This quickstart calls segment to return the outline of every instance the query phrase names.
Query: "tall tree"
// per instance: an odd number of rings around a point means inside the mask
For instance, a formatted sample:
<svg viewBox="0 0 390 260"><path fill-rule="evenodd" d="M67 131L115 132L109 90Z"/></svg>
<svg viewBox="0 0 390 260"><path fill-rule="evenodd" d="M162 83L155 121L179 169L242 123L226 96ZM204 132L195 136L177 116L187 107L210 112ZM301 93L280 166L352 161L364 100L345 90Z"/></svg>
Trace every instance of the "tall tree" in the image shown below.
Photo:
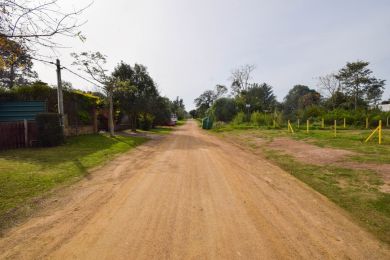
<svg viewBox="0 0 390 260"><path fill-rule="evenodd" d="M339 73L335 77L340 80L346 92L349 96L353 98L354 109L357 110L359 101L363 101L365 96L369 97L370 101L374 99L376 100L381 98L383 92L380 90L383 90L385 81L376 78L372 76L372 71L367 68L370 62L360 61L355 62L348 62L344 68L340 69ZM371 88L370 95L366 95Z"/></svg>
<svg viewBox="0 0 390 260"><path fill-rule="evenodd" d="M109 105L109 125L110 135L114 137L114 130L113 99L113 92L115 84L113 78L109 75L108 70L104 68L106 61L106 56L98 52L81 52L80 54L72 53L71 55L74 59L73 65L77 65L79 69L85 72L91 76L96 82L101 85L97 85L105 92Z"/></svg>
<svg viewBox="0 0 390 260"><path fill-rule="evenodd" d="M318 77L318 82L319 90L320 92L325 94L325 95L328 99L333 109L336 108L337 102L337 92L341 92L341 85L339 80L337 79L335 74L326 74L328 75Z"/></svg>
<svg viewBox="0 0 390 260"><path fill-rule="evenodd" d="M205 115L206 112L218 98L220 98L225 94L227 93L227 89L226 86L222 85L216 85L214 89L215 90L207 90L202 93L199 97L194 100L194 102L196 106L198 111L198 115L201 116Z"/></svg>
<svg viewBox="0 0 390 260"><path fill-rule="evenodd" d="M248 89L250 85L251 74L255 68L255 65L251 65L247 64L243 66L232 71L230 79L232 83L231 84L232 91L234 95L238 95L242 91L244 91Z"/></svg>
<svg viewBox="0 0 390 260"><path fill-rule="evenodd" d="M277 102L271 86L265 83L259 84L255 83L245 92L242 94L246 97L244 97L246 103L249 104L252 111L262 111L262 112L266 110L271 111L275 106Z"/></svg>
<svg viewBox="0 0 390 260"><path fill-rule="evenodd" d="M24 85L28 83L37 78L37 73L32 70L33 61L30 55L27 51L25 47L14 41L0 36L0 86L11 88L16 84L19 85Z"/></svg>
<svg viewBox="0 0 390 260"><path fill-rule="evenodd" d="M296 116L299 109L304 109L306 106L314 104L311 102L314 98L312 97L315 96L320 97L319 93L305 85L295 85L288 93L284 99L283 106L283 113L285 117L291 118ZM319 103L319 98L318 101Z"/></svg>
<svg viewBox="0 0 390 260"><path fill-rule="evenodd" d="M116 82L118 82L115 91L115 97L119 102L120 106L128 115L131 122L131 127L134 132L136 129L138 116L142 113L145 118L147 113L153 114L156 108L156 102L158 102L159 95L155 83L148 73L146 67L136 63L133 68L128 64L121 62L114 70L112 75Z"/></svg>

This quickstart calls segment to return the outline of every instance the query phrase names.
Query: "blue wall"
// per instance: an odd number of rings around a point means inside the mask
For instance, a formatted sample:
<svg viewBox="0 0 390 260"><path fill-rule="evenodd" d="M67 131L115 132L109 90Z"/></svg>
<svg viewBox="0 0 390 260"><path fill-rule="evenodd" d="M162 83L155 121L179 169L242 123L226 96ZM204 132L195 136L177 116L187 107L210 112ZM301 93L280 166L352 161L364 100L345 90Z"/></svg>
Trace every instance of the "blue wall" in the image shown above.
<svg viewBox="0 0 390 260"><path fill-rule="evenodd" d="M23 102L19 101L17 102L0 102L0 122L21 121L25 119L30 120L35 120L35 116L39 113L45 112L47 111L46 106L46 101L29 101Z"/></svg>

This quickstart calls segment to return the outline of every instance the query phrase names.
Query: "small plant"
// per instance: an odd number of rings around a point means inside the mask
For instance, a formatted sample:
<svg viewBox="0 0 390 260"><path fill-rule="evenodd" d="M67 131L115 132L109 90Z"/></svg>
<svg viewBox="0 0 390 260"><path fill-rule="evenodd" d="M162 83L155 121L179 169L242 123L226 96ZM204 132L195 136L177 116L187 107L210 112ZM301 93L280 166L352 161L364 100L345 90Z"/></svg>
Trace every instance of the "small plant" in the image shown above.
<svg viewBox="0 0 390 260"><path fill-rule="evenodd" d="M238 114L234 117L233 122L234 125L238 125L244 123L245 121L245 113L243 112L238 112L240 113L236 113Z"/></svg>

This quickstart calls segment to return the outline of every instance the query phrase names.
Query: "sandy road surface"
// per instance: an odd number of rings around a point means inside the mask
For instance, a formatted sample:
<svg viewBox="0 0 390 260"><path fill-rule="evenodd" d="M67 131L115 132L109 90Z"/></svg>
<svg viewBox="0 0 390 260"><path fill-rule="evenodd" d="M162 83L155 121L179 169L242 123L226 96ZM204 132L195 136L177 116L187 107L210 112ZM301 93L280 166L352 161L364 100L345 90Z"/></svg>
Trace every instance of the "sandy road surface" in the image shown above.
<svg viewBox="0 0 390 260"><path fill-rule="evenodd" d="M0 241L0 258L101 259L295 259L299 258L310 259L344 258L359 259L386 259L390 257L389 251L369 234L350 221L344 212L323 197L280 169L248 152L200 131L194 122L190 122L162 140L154 140L117 159L92 173L89 179L83 180L54 199L45 210L22 225L11 230Z"/></svg>

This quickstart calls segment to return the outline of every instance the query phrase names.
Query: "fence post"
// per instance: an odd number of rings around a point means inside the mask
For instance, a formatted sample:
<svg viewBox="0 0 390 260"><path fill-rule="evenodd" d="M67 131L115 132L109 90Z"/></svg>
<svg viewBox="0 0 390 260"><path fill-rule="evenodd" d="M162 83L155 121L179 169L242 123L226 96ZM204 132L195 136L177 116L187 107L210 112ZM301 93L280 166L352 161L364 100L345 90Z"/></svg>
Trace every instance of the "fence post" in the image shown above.
<svg viewBox="0 0 390 260"><path fill-rule="evenodd" d="M322 118L322 122L321 126L324 130L325 127L324 126L324 118Z"/></svg>
<svg viewBox="0 0 390 260"><path fill-rule="evenodd" d="M387 117L386 127L389 127L389 117Z"/></svg>
<svg viewBox="0 0 390 260"><path fill-rule="evenodd" d="M276 122L277 121L273 120L273 128L276 128Z"/></svg>
<svg viewBox="0 0 390 260"><path fill-rule="evenodd" d="M307 127L306 132L309 133L309 121L308 119L306 123Z"/></svg>
<svg viewBox="0 0 390 260"><path fill-rule="evenodd" d="M382 120L379 120L378 135L379 139L378 137L378 143L381 144L382 142Z"/></svg>
<svg viewBox="0 0 390 260"><path fill-rule="evenodd" d="M366 117L366 129L370 128L369 127L368 117Z"/></svg>
<svg viewBox="0 0 390 260"><path fill-rule="evenodd" d="M300 126L300 119L298 117L297 122L297 127L299 130Z"/></svg>
<svg viewBox="0 0 390 260"><path fill-rule="evenodd" d="M24 124L24 135L25 147L28 147L28 124L26 119L23 120Z"/></svg>
<svg viewBox="0 0 390 260"><path fill-rule="evenodd" d="M343 124L343 128L346 128L346 119L344 118Z"/></svg>
<svg viewBox="0 0 390 260"><path fill-rule="evenodd" d="M336 137L337 133L337 120L334 120L334 137Z"/></svg>

